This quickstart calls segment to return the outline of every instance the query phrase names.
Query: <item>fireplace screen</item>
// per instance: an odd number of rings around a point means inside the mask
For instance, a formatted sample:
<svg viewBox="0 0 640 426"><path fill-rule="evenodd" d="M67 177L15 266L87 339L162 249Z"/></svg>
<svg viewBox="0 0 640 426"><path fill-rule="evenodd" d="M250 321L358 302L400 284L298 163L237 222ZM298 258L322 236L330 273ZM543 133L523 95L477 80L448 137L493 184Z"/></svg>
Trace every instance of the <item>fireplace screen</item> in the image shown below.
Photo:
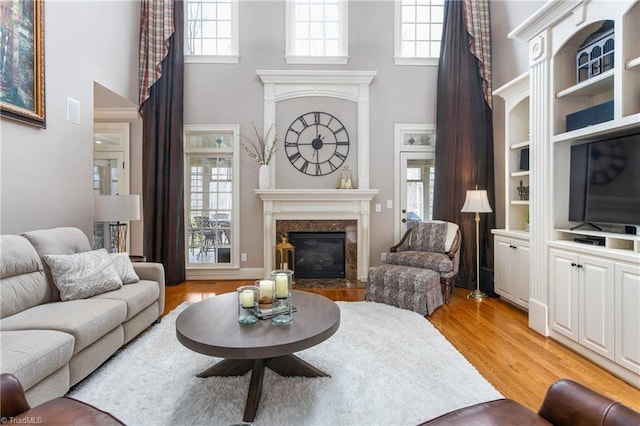
<svg viewBox="0 0 640 426"><path fill-rule="evenodd" d="M345 232L289 232L289 241L295 248L295 278L345 278Z"/></svg>

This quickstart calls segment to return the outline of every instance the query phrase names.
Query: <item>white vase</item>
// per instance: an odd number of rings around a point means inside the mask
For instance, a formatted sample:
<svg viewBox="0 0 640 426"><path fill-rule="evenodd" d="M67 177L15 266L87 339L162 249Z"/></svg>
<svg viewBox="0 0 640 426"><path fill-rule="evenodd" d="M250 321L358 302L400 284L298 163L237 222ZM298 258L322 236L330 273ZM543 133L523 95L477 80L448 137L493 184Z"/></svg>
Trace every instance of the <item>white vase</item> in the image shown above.
<svg viewBox="0 0 640 426"><path fill-rule="evenodd" d="M270 185L270 171L268 165L261 164L259 168L258 183L259 190L260 189L269 189Z"/></svg>

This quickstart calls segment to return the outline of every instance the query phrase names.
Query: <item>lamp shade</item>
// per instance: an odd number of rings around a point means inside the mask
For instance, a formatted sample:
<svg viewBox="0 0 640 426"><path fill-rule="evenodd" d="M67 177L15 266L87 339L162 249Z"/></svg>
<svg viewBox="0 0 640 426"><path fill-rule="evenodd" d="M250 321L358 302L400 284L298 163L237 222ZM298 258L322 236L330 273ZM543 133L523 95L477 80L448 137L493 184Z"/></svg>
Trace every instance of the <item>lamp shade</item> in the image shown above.
<svg viewBox="0 0 640 426"><path fill-rule="evenodd" d="M97 195L94 199L94 222L114 222L140 220L140 198L138 194L132 195Z"/></svg>
<svg viewBox="0 0 640 426"><path fill-rule="evenodd" d="M465 202L461 211L462 212L474 212L485 213L492 212L488 199L486 190L479 190L467 190Z"/></svg>

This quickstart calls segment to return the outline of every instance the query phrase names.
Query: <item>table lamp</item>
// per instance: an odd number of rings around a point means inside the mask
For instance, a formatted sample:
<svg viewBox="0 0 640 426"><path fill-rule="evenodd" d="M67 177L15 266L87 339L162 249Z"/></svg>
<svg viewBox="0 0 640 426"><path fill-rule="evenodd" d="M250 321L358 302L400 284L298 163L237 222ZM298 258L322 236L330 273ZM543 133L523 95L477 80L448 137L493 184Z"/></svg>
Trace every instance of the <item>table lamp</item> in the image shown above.
<svg viewBox="0 0 640 426"><path fill-rule="evenodd" d="M136 220L140 220L140 199L139 195L97 195L94 199L94 222L109 222L111 245L111 252L126 252L127 232L127 224L122 222Z"/></svg>
<svg viewBox="0 0 640 426"><path fill-rule="evenodd" d="M479 286L480 276L479 240L480 236L479 231L480 213L485 213L492 212L488 199L486 190L478 190L476 185L476 190L467 190L465 202L461 211L467 213L475 213L475 221L476 261L476 289L468 293L467 298L483 299L488 297L485 293L481 291Z"/></svg>

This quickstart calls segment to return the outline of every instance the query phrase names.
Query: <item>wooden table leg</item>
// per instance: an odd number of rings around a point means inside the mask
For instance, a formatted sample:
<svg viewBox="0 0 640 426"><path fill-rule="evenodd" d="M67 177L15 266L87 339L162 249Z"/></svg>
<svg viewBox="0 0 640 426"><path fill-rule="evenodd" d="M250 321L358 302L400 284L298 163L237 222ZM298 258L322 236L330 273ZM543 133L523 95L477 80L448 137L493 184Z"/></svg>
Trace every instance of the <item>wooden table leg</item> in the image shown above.
<svg viewBox="0 0 640 426"><path fill-rule="evenodd" d="M252 371L251 379L247 396L243 418L243 422L253 422L256 415L262 391L265 367L269 368L278 374L284 376L319 377L329 377L329 375L303 360L292 354L273 358L252 360L240 360L226 359L219 362L197 375L197 377L204 378L212 376L241 376L250 371Z"/></svg>
<svg viewBox="0 0 640 426"><path fill-rule="evenodd" d="M253 368L254 362L253 360L241 360L225 359L215 364L206 370L198 374L197 377L204 378L214 376L242 376Z"/></svg>
<svg viewBox="0 0 640 426"><path fill-rule="evenodd" d="M318 377L329 377L329 375L293 354L267 359L266 360L266 366L280 375L285 376Z"/></svg>
<svg viewBox="0 0 640 426"><path fill-rule="evenodd" d="M264 374L265 360L261 359L253 360L252 374L244 412L243 421L246 422L253 422L255 418L262 391Z"/></svg>

